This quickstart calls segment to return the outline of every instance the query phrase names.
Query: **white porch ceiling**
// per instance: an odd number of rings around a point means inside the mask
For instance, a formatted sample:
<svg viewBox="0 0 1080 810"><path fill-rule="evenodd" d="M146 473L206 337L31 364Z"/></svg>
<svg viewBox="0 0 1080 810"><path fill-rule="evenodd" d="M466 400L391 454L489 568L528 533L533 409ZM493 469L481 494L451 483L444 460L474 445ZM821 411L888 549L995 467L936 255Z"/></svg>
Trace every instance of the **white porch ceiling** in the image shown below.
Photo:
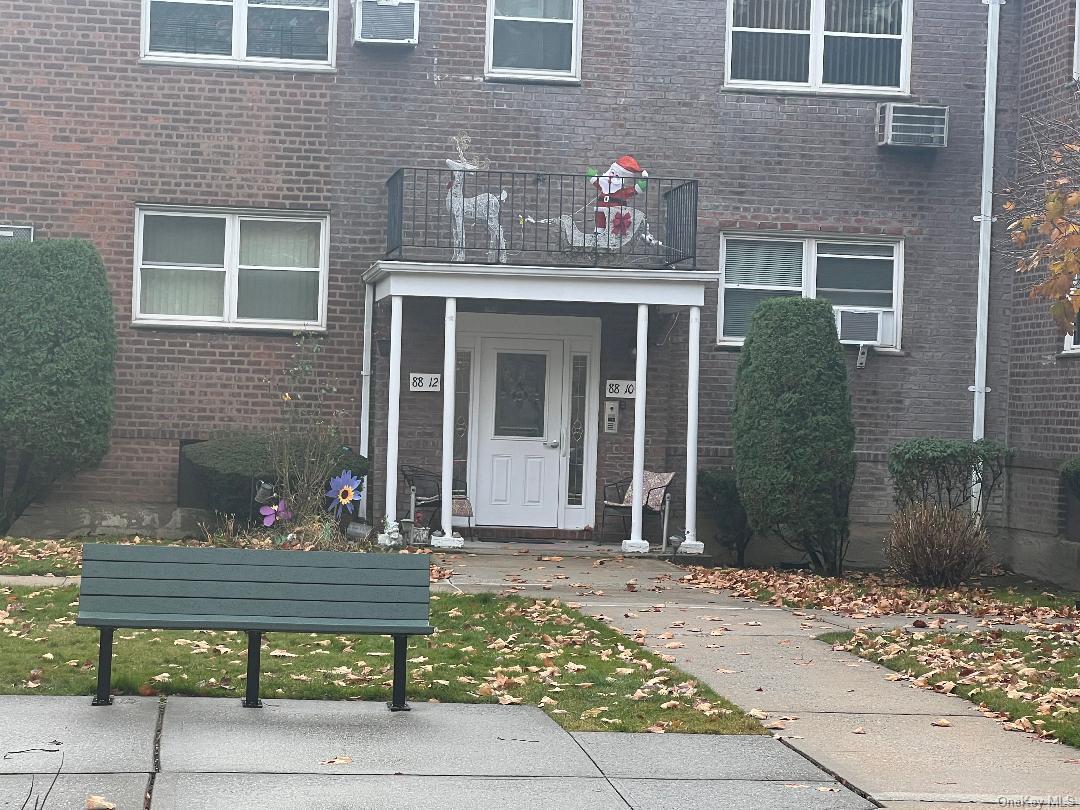
<svg viewBox="0 0 1080 810"><path fill-rule="evenodd" d="M719 273L699 271L592 268L560 268L536 266L483 265L459 263L443 264L394 261L379 261L362 275L363 283L373 285L376 300L392 296L475 298L493 300L541 301L684 306L704 306L707 287L718 281Z"/></svg>

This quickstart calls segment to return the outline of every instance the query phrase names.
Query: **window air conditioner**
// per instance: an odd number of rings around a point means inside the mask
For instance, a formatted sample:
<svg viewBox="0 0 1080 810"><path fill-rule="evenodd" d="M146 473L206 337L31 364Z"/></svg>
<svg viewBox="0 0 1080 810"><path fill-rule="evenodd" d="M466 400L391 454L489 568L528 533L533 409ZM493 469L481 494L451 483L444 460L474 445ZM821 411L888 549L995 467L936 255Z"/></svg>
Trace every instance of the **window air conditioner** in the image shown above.
<svg viewBox="0 0 1080 810"><path fill-rule="evenodd" d="M33 241L33 226L17 226L0 224L0 244L4 244L23 241Z"/></svg>
<svg viewBox="0 0 1080 810"><path fill-rule="evenodd" d="M835 309L838 336L841 343L851 345L871 345L878 346L883 344L882 324L884 312L880 310L867 310Z"/></svg>
<svg viewBox="0 0 1080 810"><path fill-rule="evenodd" d="M356 0L354 17L355 21L355 42L366 44L383 44L416 45L418 41L419 21L419 0Z"/></svg>
<svg viewBox="0 0 1080 810"><path fill-rule="evenodd" d="M890 102L877 104L877 145L916 148L942 148L948 146L949 108L944 106L917 105Z"/></svg>

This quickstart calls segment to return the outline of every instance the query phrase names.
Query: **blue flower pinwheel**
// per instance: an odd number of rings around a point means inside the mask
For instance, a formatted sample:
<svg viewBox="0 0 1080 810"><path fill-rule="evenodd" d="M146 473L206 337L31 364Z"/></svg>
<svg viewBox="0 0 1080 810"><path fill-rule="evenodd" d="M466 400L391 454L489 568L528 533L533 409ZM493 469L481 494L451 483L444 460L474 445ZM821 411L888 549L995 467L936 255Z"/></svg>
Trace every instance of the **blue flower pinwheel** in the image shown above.
<svg viewBox="0 0 1080 810"><path fill-rule="evenodd" d="M354 509L354 503L358 499L361 485L359 478L354 475L351 470L344 470L341 474L331 480L329 489L326 494L327 498L332 500L328 508L335 511L335 516L340 517L343 508L352 513Z"/></svg>

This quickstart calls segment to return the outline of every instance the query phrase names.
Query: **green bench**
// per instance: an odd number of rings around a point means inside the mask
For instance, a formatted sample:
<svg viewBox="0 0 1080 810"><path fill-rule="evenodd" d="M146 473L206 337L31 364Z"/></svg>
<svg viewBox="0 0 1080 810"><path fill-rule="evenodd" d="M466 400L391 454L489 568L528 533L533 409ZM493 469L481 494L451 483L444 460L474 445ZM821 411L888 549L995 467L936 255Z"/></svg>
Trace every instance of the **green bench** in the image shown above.
<svg viewBox="0 0 1080 810"><path fill-rule="evenodd" d="M426 555L272 551L156 546L84 544L77 625L100 628L98 679L94 705L110 705L113 634L119 628L230 630L247 632L248 646L245 708L261 707L259 695L260 649L264 632L294 632L392 636L394 640L394 669L391 711L407 711L405 680L408 636L434 633L429 621L429 562Z"/></svg>

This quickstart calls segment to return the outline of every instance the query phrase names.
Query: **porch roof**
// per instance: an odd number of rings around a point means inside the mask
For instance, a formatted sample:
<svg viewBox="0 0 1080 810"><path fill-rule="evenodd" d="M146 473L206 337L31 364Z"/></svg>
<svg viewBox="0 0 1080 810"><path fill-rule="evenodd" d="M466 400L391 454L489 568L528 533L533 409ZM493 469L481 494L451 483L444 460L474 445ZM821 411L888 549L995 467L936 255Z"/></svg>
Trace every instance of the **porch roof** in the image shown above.
<svg viewBox="0 0 1080 810"><path fill-rule="evenodd" d="M493 264L438 263L383 260L376 263L361 275L363 282L373 286L376 300L393 296L629 304L650 304L674 306L704 306L706 287L718 281L719 273L665 269L620 269L616 268L520 266Z"/></svg>

